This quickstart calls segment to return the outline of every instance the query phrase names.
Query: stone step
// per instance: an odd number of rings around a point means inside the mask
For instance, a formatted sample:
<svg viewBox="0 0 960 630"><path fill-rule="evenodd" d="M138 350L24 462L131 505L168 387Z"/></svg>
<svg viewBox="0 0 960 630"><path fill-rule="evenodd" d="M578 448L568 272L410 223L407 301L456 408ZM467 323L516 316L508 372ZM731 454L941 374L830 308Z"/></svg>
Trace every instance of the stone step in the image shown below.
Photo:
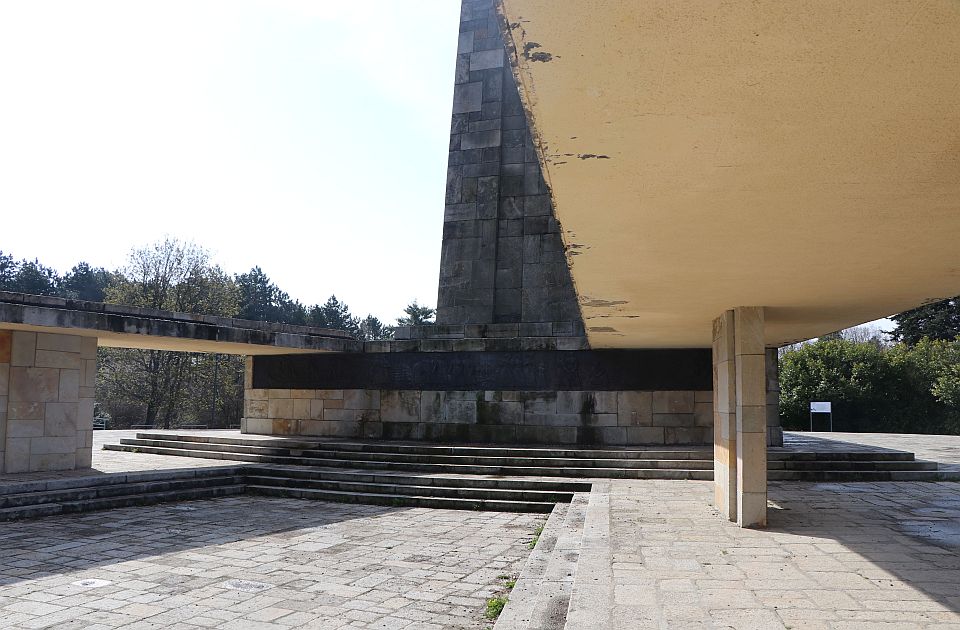
<svg viewBox="0 0 960 630"><path fill-rule="evenodd" d="M217 466L215 467L199 467L88 475L82 475L42 480L3 482L0 486L0 497L5 495L62 490L74 488L83 488L155 481L163 481L242 474L243 466Z"/></svg>
<svg viewBox="0 0 960 630"><path fill-rule="evenodd" d="M610 497L608 484L596 484L590 496L584 528L581 557L577 567L572 593L564 626L564 630L588 630L614 627L615 589L613 570L613 545L610 535ZM646 627L641 621L635 627ZM655 628L658 624L649 624Z"/></svg>
<svg viewBox="0 0 960 630"><path fill-rule="evenodd" d="M439 472L466 474L499 474L615 478L638 478L712 479L712 460L607 460L528 458L508 458L408 455L396 453L349 453L329 452L330 458L303 450L299 456L290 455L288 449L265 449L288 454L257 454L235 450L255 451L259 448L188 441L133 439L123 439L120 446L136 449L168 449L149 452L192 456L190 450L202 457L239 459L245 461L336 467ZM900 459L879 461L812 458L797 461L780 459L768 461L769 480L790 480L817 481L830 479L826 472L907 472L936 471L937 463ZM834 478L865 481L891 479L884 475L865 476L847 475ZM916 480L934 480L935 476L918 476Z"/></svg>
<svg viewBox="0 0 960 630"><path fill-rule="evenodd" d="M658 445L625 447L621 448L609 447L602 448L558 446L534 447L519 445L476 445L414 444L382 440L361 441L349 440L312 440L301 438L243 438L148 432L137 432L137 439L168 440L209 444L232 445L289 450L328 450L366 452L373 451L398 453L479 456L493 456L606 459L713 459L713 447L700 445L669 447Z"/></svg>
<svg viewBox="0 0 960 630"><path fill-rule="evenodd" d="M324 470L313 467L275 466L261 464L255 467L247 467L248 474L260 474L299 479L333 480L366 483L453 486L483 489L488 488L518 490L547 490L565 492L589 492L592 486L590 482L563 481L522 478L486 477L471 475L452 476L422 475L411 476L405 473L341 470Z"/></svg>
<svg viewBox="0 0 960 630"><path fill-rule="evenodd" d="M806 451L790 449L784 449L777 447L770 447L767 453L768 461L779 461L783 460L796 461L913 461L915 456L913 452L875 450L859 450L843 451L839 450L821 451Z"/></svg>
<svg viewBox="0 0 960 630"><path fill-rule="evenodd" d="M817 470L795 471L768 471L768 481L840 482L870 482L893 481L942 481L942 473L934 469L930 470L891 471L883 470Z"/></svg>
<svg viewBox="0 0 960 630"><path fill-rule="evenodd" d="M256 487L267 486L284 489L333 491L356 494L409 495L425 497L437 497L478 500L483 502L492 501L568 503L572 498L574 493L549 490L525 490L486 488L473 488L460 486L456 480L450 480L449 485L417 485L414 478L409 479L410 483L399 483L391 484L296 478L271 475L252 474L245 477L247 485Z"/></svg>
<svg viewBox="0 0 960 630"><path fill-rule="evenodd" d="M768 471L819 471L823 470L840 471L904 471L913 470L918 471L937 470L937 463L917 460L903 461L898 460L876 461L837 461L827 460L805 461L778 460L780 461L768 461Z"/></svg>
<svg viewBox="0 0 960 630"><path fill-rule="evenodd" d="M640 468L599 468L587 467L525 466L461 465L456 464L328 459L238 454L215 451L165 447L121 445L104 445L105 450L123 451L217 459L234 459L242 461L280 464L305 465L340 468L387 470L404 470L408 471L484 475L530 476L588 478L594 477L634 479L687 479L710 480L713 474L712 465L710 469Z"/></svg>
<svg viewBox="0 0 960 630"><path fill-rule="evenodd" d="M577 568L580 561L586 510L590 493L577 493L565 511L560 506L553 512L545 525L536 545L525 563L507 604L494 626L495 630L538 630L564 627Z"/></svg>
<svg viewBox="0 0 960 630"><path fill-rule="evenodd" d="M55 490L39 491L0 495L0 509L75 501L86 501L103 498L119 497L131 495L142 495L200 488L243 484L244 477L238 475L224 475L165 480L89 486Z"/></svg>
<svg viewBox="0 0 960 630"><path fill-rule="evenodd" d="M97 510L118 508L197 499L207 499L244 494L244 484L234 484L187 488L142 494L136 493L94 498L75 498L71 500L8 507L0 509L0 521L7 521Z"/></svg>
<svg viewBox="0 0 960 630"><path fill-rule="evenodd" d="M607 459L528 457L502 456L468 456L428 455L381 452L344 452L333 450L320 451L270 448L260 449L253 447L195 443L187 441L123 438L120 443L126 446L190 449L217 452L250 454L277 457L294 457L307 458L319 461L340 460L355 462L380 461L459 465L550 467L582 467L586 463L595 468L678 468L700 470L713 470L713 460L633 459Z"/></svg>
<svg viewBox="0 0 960 630"><path fill-rule="evenodd" d="M270 496L338 502L400 507L425 507L430 508L476 510L511 512L529 512L546 513L551 511L555 503L551 502L471 499L429 496L423 496L412 494L386 494L367 492L360 493L313 489L255 485L250 483L246 488L247 492Z"/></svg>

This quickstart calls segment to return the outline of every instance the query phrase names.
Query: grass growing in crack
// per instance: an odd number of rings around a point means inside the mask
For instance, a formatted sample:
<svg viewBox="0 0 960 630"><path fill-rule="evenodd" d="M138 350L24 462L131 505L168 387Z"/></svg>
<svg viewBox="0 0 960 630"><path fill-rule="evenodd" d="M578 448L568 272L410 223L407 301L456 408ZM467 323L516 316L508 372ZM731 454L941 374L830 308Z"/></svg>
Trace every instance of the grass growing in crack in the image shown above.
<svg viewBox="0 0 960 630"><path fill-rule="evenodd" d="M497 580L504 580L503 585L508 591L508 593L491 598L487 600L486 609L483 615L489 620L496 620L509 600L509 591L515 587L517 579L509 574L502 574L497 576Z"/></svg>
<svg viewBox="0 0 960 630"><path fill-rule="evenodd" d="M494 597L487 600L486 609L484 614L487 619L494 620L498 618L502 611L508 600L508 597L504 596L497 596L499 597Z"/></svg>
<svg viewBox="0 0 960 630"><path fill-rule="evenodd" d="M540 524L534 531L534 536L532 540L528 544L528 549L534 549L544 529L544 524Z"/></svg>

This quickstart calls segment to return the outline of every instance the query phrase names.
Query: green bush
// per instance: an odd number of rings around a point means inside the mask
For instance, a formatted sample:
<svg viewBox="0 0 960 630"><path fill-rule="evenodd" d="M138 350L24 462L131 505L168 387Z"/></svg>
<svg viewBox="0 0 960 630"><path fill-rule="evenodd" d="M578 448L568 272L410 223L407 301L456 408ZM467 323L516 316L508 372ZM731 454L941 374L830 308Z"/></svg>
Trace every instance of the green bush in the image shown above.
<svg viewBox="0 0 960 630"><path fill-rule="evenodd" d="M932 341L924 338L914 346L899 344L887 347L874 342L858 342L836 338L818 341L786 352L780 358L780 412L784 429L809 429L809 401L829 401L833 403L834 430L841 431L960 434L960 341Z"/></svg>

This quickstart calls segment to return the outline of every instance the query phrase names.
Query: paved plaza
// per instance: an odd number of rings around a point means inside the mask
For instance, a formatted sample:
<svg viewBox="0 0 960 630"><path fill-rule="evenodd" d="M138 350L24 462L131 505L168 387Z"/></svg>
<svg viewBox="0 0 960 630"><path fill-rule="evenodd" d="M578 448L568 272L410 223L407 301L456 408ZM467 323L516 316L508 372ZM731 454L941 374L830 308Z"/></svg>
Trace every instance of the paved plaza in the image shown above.
<svg viewBox="0 0 960 630"><path fill-rule="evenodd" d="M0 628L126 629L183 628L261 629L318 628L488 628L483 612L487 598L505 593L505 582L523 571L534 530L546 520L541 515L380 507L242 496L9 522L0 525ZM568 629L678 628L801 629L960 628L960 483L818 483L776 482L769 484L770 526L763 530L742 529L722 519L713 506L712 482L596 480L584 513L578 561L570 576ZM960 436L815 435L819 438L918 451L917 456L948 464L960 462ZM48 477L229 464L225 461L95 450L93 471L44 474ZM125 432L97 432L97 443L115 441ZM548 620L524 628L561 628ZM809 440L809 434L789 434L788 442ZM517 590L514 607L529 589Z"/></svg>
<svg viewBox="0 0 960 630"><path fill-rule="evenodd" d="M568 628L628 628L847 629L960 628L960 483L862 483L842 484L772 483L770 487L770 526L763 530L743 529L721 519L711 504L713 488L710 482L615 482L602 490L599 483L590 500L600 508L593 517L603 535L593 541L595 562L584 566L590 575L578 575L577 583L587 587L574 593Z"/></svg>
<svg viewBox="0 0 960 630"><path fill-rule="evenodd" d="M483 614L487 598L503 590L504 576L515 576L529 552L528 543L545 517L538 515L346 505L290 499L241 497L115 510L3 524L0 535L0 625L4 630L46 628L86 630L163 628L245 630L307 628L430 629L487 627Z"/></svg>

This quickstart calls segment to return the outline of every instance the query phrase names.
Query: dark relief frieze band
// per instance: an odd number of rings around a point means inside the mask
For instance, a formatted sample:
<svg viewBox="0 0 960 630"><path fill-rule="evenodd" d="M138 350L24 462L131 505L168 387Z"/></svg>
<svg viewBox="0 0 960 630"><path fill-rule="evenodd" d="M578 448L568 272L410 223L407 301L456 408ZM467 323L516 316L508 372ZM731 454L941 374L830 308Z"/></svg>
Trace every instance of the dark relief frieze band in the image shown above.
<svg viewBox="0 0 960 630"><path fill-rule="evenodd" d="M516 352L431 352L254 356L253 388L433 390L507 390L511 391L566 390L628 391L633 390L712 390L712 367L710 349L660 349L654 350L544 351Z"/></svg>

